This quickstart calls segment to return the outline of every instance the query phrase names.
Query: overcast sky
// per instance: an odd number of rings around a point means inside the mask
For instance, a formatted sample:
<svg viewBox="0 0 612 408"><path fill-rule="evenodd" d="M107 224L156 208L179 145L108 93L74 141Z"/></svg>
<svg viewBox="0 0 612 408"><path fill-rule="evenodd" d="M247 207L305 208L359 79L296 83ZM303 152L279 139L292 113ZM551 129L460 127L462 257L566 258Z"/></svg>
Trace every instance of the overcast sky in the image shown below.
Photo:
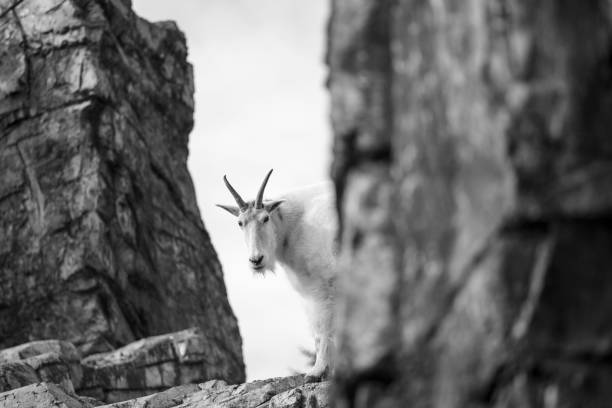
<svg viewBox="0 0 612 408"><path fill-rule="evenodd" d="M242 195L253 198L267 170L275 168L267 189L267 197L301 185L318 182L327 178L330 160L331 142L328 120L328 99L325 89L324 38L328 7L328 0L133 0L134 8L139 15L151 21L175 20L186 35L190 62L194 65L195 83L195 126L190 138L190 167L202 216L223 265L230 302L238 319L243 339L243 346L248 380L286 375L293 370L305 370L307 366L299 347L313 349L313 343L298 296L288 284L282 271L264 278L254 277L247 266L247 257L242 235L232 216L214 206L215 203L233 203L222 182L224 173Z"/></svg>

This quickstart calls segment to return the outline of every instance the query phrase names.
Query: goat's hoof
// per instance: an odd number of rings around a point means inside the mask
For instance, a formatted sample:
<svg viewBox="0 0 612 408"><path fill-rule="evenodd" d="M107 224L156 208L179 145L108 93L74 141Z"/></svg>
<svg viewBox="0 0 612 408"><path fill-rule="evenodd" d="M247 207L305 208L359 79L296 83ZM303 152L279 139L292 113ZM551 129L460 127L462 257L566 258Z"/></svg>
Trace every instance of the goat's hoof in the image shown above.
<svg viewBox="0 0 612 408"><path fill-rule="evenodd" d="M304 381L306 383L313 383L320 382L324 379L322 378L324 377L320 376L306 375Z"/></svg>
<svg viewBox="0 0 612 408"><path fill-rule="evenodd" d="M329 370L326 369L322 370L312 370L305 375L305 383L309 383L320 382L326 379L328 375L328 371Z"/></svg>

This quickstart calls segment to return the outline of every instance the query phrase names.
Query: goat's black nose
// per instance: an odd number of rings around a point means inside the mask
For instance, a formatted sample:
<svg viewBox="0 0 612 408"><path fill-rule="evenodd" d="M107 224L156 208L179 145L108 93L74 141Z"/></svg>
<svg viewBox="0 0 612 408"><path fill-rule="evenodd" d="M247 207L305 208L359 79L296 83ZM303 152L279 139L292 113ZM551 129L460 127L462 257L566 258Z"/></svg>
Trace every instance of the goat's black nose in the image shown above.
<svg viewBox="0 0 612 408"><path fill-rule="evenodd" d="M259 265L262 261L264 257L263 255L258 255L260 256L254 256L250 258L249 259L250 262L255 265Z"/></svg>

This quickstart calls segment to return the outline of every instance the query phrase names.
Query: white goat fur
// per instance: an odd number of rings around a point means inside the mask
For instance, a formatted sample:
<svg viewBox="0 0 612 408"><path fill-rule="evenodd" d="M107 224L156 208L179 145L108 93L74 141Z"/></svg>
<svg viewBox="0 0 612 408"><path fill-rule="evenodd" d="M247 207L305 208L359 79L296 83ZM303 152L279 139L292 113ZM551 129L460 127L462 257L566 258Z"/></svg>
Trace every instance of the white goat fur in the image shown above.
<svg viewBox="0 0 612 408"><path fill-rule="evenodd" d="M316 378L322 377L330 368L330 356L333 345L333 334L332 330L334 293L337 264L335 241L337 226L333 192L330 184L326 183L295 190L280 197L276 200L264 200L264 209L257 209L254 202L247 203L248 207L237 213L230 206L219 206L238 216L242 223L250 258L264 256L258 268L253 267L256 272L274 269L276 261L282 266L292 286L302 296L315 341L316 355L315 364L306 375ZM265 215L269 215L269 222L260 222Z"/></svg>
<svg viewBox="0 0 612 408"><path fill-rule="evenodd" d="M280 231L279 238L284 236L288 245L277 247L277 260L283 267L292 286L303 298L311 327L315 337L316 353L315 363L308 376L321 377L329 366L333 335L332 331L333 307L336 267L336 260L334 242L337 226L333 196L330 186L303 189L280 197L284 200L272 220ZM283 220L278 219L279 210Z"/></svg>

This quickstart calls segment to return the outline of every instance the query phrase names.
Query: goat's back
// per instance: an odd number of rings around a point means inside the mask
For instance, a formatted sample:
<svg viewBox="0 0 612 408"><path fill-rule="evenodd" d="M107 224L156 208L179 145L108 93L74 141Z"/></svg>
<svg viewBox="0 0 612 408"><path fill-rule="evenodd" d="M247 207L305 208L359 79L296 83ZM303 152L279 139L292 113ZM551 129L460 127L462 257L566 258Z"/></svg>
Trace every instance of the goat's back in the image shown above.
<svg viewBox="0 0 612 408"><path fill-rule="evenodd" d="M291 226L291 233L290 245L284 261L290 268L287 275L293 285L301 294L307 298L327 297L330 286L330 280L334 277L336 269L336 247L335 242L337 231L337 222L334 191L331 183L323 183L298 189L287 193L280 198L286 200L281 207Z"/></svg>
<svg viewBox="0 0 612 408"><path fill-rule="evenodd" d="M337 224L335 202L335 196L332 182L325 182L304 187L288 192L279 198L286 200L298 217L303 219L304 222L309 225L318 225L326 230L335 231Z"/></svg>

